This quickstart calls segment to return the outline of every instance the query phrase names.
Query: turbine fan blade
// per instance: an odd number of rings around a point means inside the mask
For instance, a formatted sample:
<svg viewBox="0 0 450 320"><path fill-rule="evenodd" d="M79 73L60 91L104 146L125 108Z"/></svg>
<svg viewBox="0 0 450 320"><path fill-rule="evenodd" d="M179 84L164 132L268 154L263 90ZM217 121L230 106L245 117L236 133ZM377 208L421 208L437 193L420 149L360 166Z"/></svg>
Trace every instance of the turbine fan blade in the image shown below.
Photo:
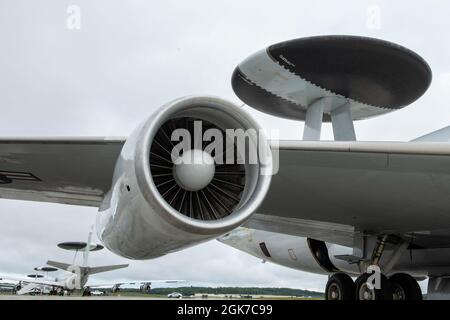
<svg viewBox="0 0 450 320"><path fill-rule="evenodd" d="M182 128L189 131L191 138L191 148L195 148L195 140L201 137L194 137L194 125L195 121L201 121L202 125L202 137L206 130L211 129L218 129L222 134L225 140L225 131L209 121L188 117L170 119L163 124L156 134L153 141L149 157L150 163L150 169L154 183L158 191L164 200L177 211L190 218L204 220L215 220L223 218L231 214L239 204L245 187L245 180L246 174L244 165L237 162L238 156L236 143L231 148L223 141L223 150L219 151L215 150L217 156L222 156L225 161L227 152L233 151L233 164L217 164L213 180L209 185L202 189L197 191L192 191L186 190L176 182L173 171L174 165L171 160L171 151L175 144L170 139L172 132L177 129ZM207 140L197 144L204 150L208 144Z"/></svg>

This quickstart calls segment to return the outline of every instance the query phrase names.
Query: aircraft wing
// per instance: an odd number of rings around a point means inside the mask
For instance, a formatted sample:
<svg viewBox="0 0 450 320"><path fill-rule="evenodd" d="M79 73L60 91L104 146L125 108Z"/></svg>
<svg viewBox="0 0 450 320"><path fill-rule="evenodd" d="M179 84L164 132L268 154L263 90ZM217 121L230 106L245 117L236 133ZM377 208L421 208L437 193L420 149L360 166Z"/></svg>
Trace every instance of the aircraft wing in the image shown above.
<svg viewBox="0 0 450 320"><path fill-rule="evenodd" d="M416 244L425 247L445 247L450 245L450 143L409 142L365 142L281 141L279 148L279 173L273 176L270 189L263 203L257 212L248 222L246 226L257 229L310 237L339 244L352 246L354 237L360 235L361 231L368 232L394 234L407 237L414 232Z"/></svg>
<svg viewBox="0 0 450 320"><path fill-rule="evenodd" d="M186 282L186 280L137 280L135 281L129 281L112 283L104 284L95 284L89 285L89 287L94 288L104 288L119 287L123 285L141 285L145 284L164 283L175 283Z"/></svg>
<svg viewBox="0 0 450 320"><path fill-rule="evenodd" d="M98 206L104 195L110 188L115 163L125 140L120 138L104 138L35 138L31 139L23 138L0 139L0 198L51 202L91 206Z"/></svg>
<svg viewBox="0 0 450 320"><path fill-rule="evenodd" d="M7 282L1 281L4 279L0 279L0 288L8 288L15 287L17 284L17 282L11 282L5 281Z"/></svg>
<svg viewBox="0 0 450 320"><path fill-rule="evenodd" d="M265 200L255 215L248 221L247 226L258 229L305 236L345 245L352 245L354 238L362 232L387 233L407 236L413 233L418 245L429 248L450 247L450 144L445 142L369 142L281 141L279 145L279 173L273 176L271 186ZM125 139L93 138L60 138L56 139L0 139L0 197L5 198L98 206L110 187L115 163Z"/></svg>
<svg viewBox="0 0 450 320"><path fill-rule="evenodd" d="M13 281L21 282L29 284L43 285L47 286L64 287L64 284L61 282L45 279L37 279L22 277L7 276L5 277L1 277L2 280Z"/></svg>

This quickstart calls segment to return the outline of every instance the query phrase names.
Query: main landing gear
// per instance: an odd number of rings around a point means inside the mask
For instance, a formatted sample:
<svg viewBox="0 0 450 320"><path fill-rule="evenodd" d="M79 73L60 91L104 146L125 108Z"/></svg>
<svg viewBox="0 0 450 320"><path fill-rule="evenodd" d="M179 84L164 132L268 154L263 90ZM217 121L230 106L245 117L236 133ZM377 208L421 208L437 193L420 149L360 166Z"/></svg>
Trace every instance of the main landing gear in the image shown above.
<svg viewBox="0 0 450 320"><path fill-rule="evenodd" d="M369 278L371 274L365 273L358 277L354 283L351 277L344 273L336 273L330 277L327 283L325 293L325 299L328 300L422 300L422 293L420 287L415 279L411 276L405 273L398 273L393 275L389 278L382 274L380 274L380 285L378 289L369 285Z"/></svg>
<svg viewBox="0 0 450 320"><path fill-rule="evenodd" d="M331 276L328 281L326 286L325 297L328 300L422 300L422 295L420 287L415 279L407 273L398 273L387 278L380 270L379 262L384 250L388 236L384 235L383 237L379 237L378 241L373 251L371 259L369 260L370 264L367 268L367 272L360 275L354 283L350 276L344 273L337 273ZM401 252L398 249L391 261L389 269L395 262L395 258ZM401 243L398 248L405 247Z"/></svg>

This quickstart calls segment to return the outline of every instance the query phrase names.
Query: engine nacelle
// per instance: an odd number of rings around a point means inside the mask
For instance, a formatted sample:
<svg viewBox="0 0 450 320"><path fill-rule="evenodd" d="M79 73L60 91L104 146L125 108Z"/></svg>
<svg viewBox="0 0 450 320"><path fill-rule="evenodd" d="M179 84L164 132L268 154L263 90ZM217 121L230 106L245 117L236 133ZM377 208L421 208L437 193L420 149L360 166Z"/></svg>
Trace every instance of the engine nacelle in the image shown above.
<svg viewBox="0 0 450 320"><path fill-rule="evenodd" d="M359 269L357 264L350 264L335 257L338 255L352 254L352 248L342 246L333 244L328 244L322 241L311 239L304 237L246 228L239 228L218 239L221 242L257 257L261 259L285 266L291 268L318 274L329 274L341 271L354 275L359 275Z"/></svg>
<svg viewBox="0 0 450 320"><path fill-rule="evenodd" d="M126 142L117 161L114 173L112 187L99 210L97 221L97 232L107 248L117 254L132 259L150 259L218 237L241 225L254 213L264 198L269 187L272 171L272 157L269 145L257 123L245 111L231 103L215 97L187 97L172 102L163 106L133 132ZM220 136L224 139L219 144Z"/></svg>

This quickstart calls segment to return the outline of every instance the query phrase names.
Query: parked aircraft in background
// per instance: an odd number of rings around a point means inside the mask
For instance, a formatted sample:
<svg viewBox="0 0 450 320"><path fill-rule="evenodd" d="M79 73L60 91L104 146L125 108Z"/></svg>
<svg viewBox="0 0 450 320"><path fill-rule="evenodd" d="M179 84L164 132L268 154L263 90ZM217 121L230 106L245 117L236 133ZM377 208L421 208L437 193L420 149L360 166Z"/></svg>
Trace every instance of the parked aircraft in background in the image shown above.
<svg viewBox="0 0 450 320"><path fill-rule="evenodd" d="M89 234L87 242L65 242L58 244L58 247L67 250L75 251L74 262L71 264L48 260L47 265L33 269L37 272L43 272L47 273L46 277L38 273L34 273L27 276L27 278L15 277L6 277L1 278L10 281L16 281L16 284L8 283L14 286L14 291L20 295L39 292L62 295L65 292L71 292L76 289L83 289L83 295L92 295L92 288L96 288L97 294L100 289L107 290L113 292L119 291L121 286L130 285L139 285L142 292L148 292L151 288L152 283L173 283L184 282L184 280L139 280L133 281L117 282L106 284L93 284L87 285L90 275L101 273L128 267L128 264L93 267L88 266L89 252L103 249L104 246L91 242L92 230ZM83 251L83 261L82 265L75 265L78 251ZM53 272L58 270L65 271L63 274L57 277L47 277L49 272Z"/></svg>
<svg viewBox="0 0 450 320"><path fill-rule="evenodd" d="M259 124L242 108L216 97L198 96L181 98L164 105L148 118L127 138L5 138L0 140L0 197L98 207L97 232L104 245L114 253L130 259L151 259L216 238L226 243L264 259L303 270L331 275L326 288L326 298L338 300L357 299L421 299L421 292L416 280L429 277L428 298L448 297L450 290L450 196L450 132L448 128L411 142L357 142L353 121L382 115L406 107L425 93L431 82L431 71L427 63L417 54L399 45L377 39L349 36L321 36L299 39L275 44L252 55L237 67L232 78L233 90L247 105L275 116L305 121L303 141L266 141ZM335 141L319 141L322 122L332 122ZM83 285L93 270L111 270L112 266L98 269L83 267ZM372 269L379 283L371 287ZM64 264L48 262L64 269Z"/></svg>
<svg viewBox="0 0 450 320"><path fill-rule="evenodd" d="M17 294L21 295L33 292L38 288L47 287L52 287L52 293L62 294L65 291L70 292L76 289L84 289L90 275L128 267L128 264L93 267L88 267L88 260L90 251L102 250L103 246L91 242L92 232L90 230L87 242L67 242L59 244L58 246L65 249L75 251L74 263L71 264L49 260L47 263L49 267L42 267L34 269L37 271L55 271L56 268L66 272L61 276L53 278L45 278L37 274L29 275L28 278L14 277L1 277L10 281L19 281L18 285L16 286ZM79 250L83 250L83 263L80 265L75 265L76 255ZM84 294L89 294L89 290L84 290Z"/></svg>
<svg viewBox="0 0 450 320"><path fill-rule="evenodd" d="M117 282L106 284L95 284L89 285L89 288L96 288L96 289L110 292L115 293L119 291L125 287L133 287L137 286L141 292L145 293L149 293L151 289L153 284L171 284L184 282L187 280L138 280L134 281Z"/></svg>

